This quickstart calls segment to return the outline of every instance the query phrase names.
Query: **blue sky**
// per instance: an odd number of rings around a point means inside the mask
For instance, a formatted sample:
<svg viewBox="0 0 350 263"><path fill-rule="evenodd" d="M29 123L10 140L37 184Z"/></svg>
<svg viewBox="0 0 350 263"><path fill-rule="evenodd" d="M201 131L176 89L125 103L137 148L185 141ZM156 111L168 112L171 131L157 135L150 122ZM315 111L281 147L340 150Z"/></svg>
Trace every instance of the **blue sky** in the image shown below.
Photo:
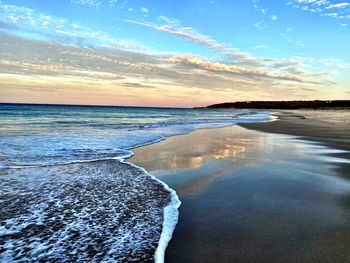
<svg viewBox="0 0 350 263"><path fill-rule="evenodd" d="M160 1L108 0L67 0L63 1L19 0L13 1L0 1L0 37L4 40L0 44L1 59L0 68L0 92L3 101L101 104L167 106L196 106L231 100L278 99L350 99L350 51L347 43L350 43L350 2L325 0L296 0L274 1L261 0L221 1Z"/></svg>

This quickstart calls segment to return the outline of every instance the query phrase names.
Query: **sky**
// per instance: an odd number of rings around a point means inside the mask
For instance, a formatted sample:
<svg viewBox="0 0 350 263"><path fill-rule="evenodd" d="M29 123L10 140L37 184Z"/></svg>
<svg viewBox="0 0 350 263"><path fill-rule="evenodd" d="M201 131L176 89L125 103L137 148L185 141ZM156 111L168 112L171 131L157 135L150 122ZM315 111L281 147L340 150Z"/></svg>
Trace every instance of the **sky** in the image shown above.
<svg viewBox="0 0 350 263"><path fill-rule="evenodd" d="M224 102L250 100L277 100L350 99L350 1L322 0L196 0L165 1L161 0L45 0L0 0L0 102L15 102L139 106L194 107Z"/></svg>

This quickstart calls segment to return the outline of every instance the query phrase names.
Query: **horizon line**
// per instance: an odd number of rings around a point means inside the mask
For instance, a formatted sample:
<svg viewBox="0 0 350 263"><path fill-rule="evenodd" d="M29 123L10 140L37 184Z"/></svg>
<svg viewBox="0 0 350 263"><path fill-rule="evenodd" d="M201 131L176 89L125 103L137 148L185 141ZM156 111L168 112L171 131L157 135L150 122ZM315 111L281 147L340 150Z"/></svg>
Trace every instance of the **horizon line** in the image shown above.
<svg viewBox="0 0 350 263"><path fill-rule="evenodd" d="M0 102L0 105L9 105L13 104L18 105L29 105L48 106L71 106L90 107L117 107L132 108L130 107L137 108L152 108L171 109L192 109L195 107L175 107L155 106L136 106L132 105L128 106L122 105L115 105L95 104L74 104L66 103L68 104L62 103L46 103L18 102Z"/></svg>

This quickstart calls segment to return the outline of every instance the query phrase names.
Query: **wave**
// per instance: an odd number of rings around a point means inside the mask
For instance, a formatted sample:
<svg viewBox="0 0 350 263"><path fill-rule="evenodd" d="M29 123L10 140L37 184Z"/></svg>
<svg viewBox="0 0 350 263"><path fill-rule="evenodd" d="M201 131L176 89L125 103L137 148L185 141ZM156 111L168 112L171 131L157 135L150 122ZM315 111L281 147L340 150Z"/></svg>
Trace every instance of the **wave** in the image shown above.
<svg viewBox="0 0 350 263"><path fill-rule="evenodd" d="M3 150L0 153L0 168L40 165L54 165L68 163L78 161L102 159L124 156L126 151L131 149L160 141L168 137L188 133L198 129L227 127L238 123L242 123L262 121L268 121L272 119L270 115L264 112L249 114L244 113L230 115L225 118L211 119L207 119L183 120L181 121L177 120L139 125L134 125L127 128L112 127L108 124L104 129L89 128L84 127L76 128L71 128L61 127L60 129L52 128L48 130L39 131L28 131L27 126L20 132L11 130L2 132L0 136L0 148Z"/></svg>
<svg viewBox="0 0 350 263"><path fill-rule="evenodd" d="M163 262L165 249L177 222L180 202L175 192L166 185L149 174L142 168L122 160L106 160L86 163L19 169L12 170L0 179L1 193L0 193L2 221L0 232L3 250L0 256L0 262L36 262L41 261L50 262L54 261L67 262L111 262L150 261Z"/></svg>
<svg viewBox="0 0 350 263"><path fill-rule="evenodd" d="M115 160L135 168L152 179L152 180L161 184L165 191L169 192L170 199L166 206L163 209L162 230L159 239L157 247L154 254L154 259L156 263L163 263L166 248L172 237L172 234L177 224L179 215L178 208L180 207L181 203L175 191L166 184L147 172L144 168L135 165L125 160L129 158L134 154L130 151L129 153L121 157L91 160L79 160L64 164L47 165L39 166L8 167L17 170L22 170L21 174L26 173L33 174L33 169L37 171L41 169L48 168L55 171L58 169L62 169L62 166L67 167L71 165L90 164L111 160ZM37 207L35 208L31 207L30 210L35 211L32 217L28 217L25 221L22 217L18 218L13 218L7 221L6 229L0 229L0 235L4 240L11 235L21 235L27 226L33 224L37 221L41 221L39 225L44 224L45 213L42 209ZM15 261L10 252L5 250L5 254L0 259ZM38 253L41 255L39 256L53 261L54 257L46 257L51 251L47 253L46 252ZM46 251L46 244L41 244L41 251ZM51 193L55 190L51 189L47 192ZM22 191L21 196L27 196ZM23 220L25 222L24 227L16 227L19 226L23 226ZM7 189L2 184L2 189ZM8 190L3 193L9 194ZM18 251L22 249L17 246ZM88 169L84 169L85 174ZM26 177L27 181L31 177ZM65 228L65 232L70 232ZM13 176L10 181L13 182ZM16 223L20 221L22 222L20 224ZM24 255L15 255L20 257ZM69 249L77 249L71 247ZM73 206L69 209L75 208ZM40 219L36 218L34 217L40 217ZM50 243L54 242L52 239ZM15 179L19 181L19 178ZM25 245L27 242L23 242ZM85 258L79 258L82 260ZM52 203L52 196L51 198L50 197Z"/></svg>
<svg viewBox="0 0 350 263"><path fill-rule="evenodd" d="M143 170L145 174L149 175L152 179L162 184L165 190L169 192L171 197L169 203L164 207L163 212L164 217L163 218L162 230L158 245L154 255L154 259L156 263L164 263L165 253L167 247L169 243L172 238L173 233L178 222L179 212L178 210L181 205L181 202L175 190L171 188L165 183L147 172L144 168L137 166L131 163L129 164Z"/></svg>

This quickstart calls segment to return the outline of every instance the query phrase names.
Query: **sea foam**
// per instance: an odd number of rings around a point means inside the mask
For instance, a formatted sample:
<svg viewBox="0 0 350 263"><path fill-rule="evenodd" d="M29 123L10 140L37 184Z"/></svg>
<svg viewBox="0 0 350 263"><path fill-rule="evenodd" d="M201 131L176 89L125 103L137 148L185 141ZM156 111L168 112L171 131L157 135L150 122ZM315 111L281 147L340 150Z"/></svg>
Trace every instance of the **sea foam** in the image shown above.
<svg viewBox="0 0 350 263"><path fill-rule="evenodd" d="M20 169L12 170L0 181L0 185L3 190L0 196L2 208L2 223L0 229L2 244L1 262L30 261L28 262L51 261L70 262L74 261L103 262L152 262L157 250L157 262L162 262L164 250L177 221L177 209L180 204L175 193L161 182L153 178L141 168L126 162L122 162L118 160L106 160L93 162Z"/></svg>

